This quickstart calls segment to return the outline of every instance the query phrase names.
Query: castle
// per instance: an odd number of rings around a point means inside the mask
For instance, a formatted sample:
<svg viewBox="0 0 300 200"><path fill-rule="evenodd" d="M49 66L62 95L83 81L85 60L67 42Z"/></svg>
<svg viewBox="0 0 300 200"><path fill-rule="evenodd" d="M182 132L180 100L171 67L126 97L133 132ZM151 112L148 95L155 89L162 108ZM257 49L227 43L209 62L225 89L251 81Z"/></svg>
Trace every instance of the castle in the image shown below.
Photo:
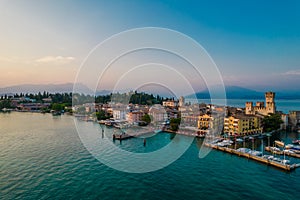
<svg viewBox="0 0 300 200"><path fill-rule="evenodd" d="M275 93L273 92L267 92L265 93L266 105L264 105L264 102L256 102L256 106L253 106L253 102L246 102L245 113L247 115L252 115L256 114L267 115L270 113L274 114L276 112L276 108L274 99L275 97Z"/></svg>

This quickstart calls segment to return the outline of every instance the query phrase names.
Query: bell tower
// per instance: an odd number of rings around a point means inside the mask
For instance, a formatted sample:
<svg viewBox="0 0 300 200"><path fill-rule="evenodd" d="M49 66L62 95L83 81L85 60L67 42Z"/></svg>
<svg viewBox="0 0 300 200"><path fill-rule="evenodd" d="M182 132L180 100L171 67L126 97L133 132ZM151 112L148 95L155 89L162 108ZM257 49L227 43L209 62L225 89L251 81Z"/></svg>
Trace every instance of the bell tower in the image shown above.
<svg viewBox="0 0 300 200"><path fill-rule="evenodd" d="M245 113L247 115L255 114L253 112L253 102L246 102Z"/></svg>

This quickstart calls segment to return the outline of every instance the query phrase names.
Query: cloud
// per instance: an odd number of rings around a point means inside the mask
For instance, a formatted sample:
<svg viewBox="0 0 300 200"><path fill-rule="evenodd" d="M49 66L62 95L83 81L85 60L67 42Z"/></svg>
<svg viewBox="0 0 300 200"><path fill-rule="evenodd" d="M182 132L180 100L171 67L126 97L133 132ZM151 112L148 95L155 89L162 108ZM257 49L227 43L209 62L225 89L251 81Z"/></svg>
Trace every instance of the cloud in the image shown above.
<svg viewBox="0 0 300 200"><path fill-rule="evenodd" d="M25 58L13 57L0 57L0 62L15 63L19 63L27 61L23 59Z"/></svg>
<svg viewBox="0 0 300 200"><path fill-rule="evenodd" d="M9 63L25 64L42 63L59 64L66 64L71 62L76 59L75 58L70 56L66 57L60 56L47 56L36 59L30 58L12 57L1 57L0 55L0 62Z"/></svg>
<svg viewBox="0 0 300 200"><path fill-rule="evenodd" d="M297 75L295 76L300 75L300 70L289 70L291 71L284 72L283 75Z"/></svg>
<svg viewBox="0 0 300 200"><path fill-rule="evenodd" d="M64 63L69 63L73 61L74 60L76 59L74 57L70 57L56 56L46 56L35 60L37 63L62 63L66 64Z"/></svg>

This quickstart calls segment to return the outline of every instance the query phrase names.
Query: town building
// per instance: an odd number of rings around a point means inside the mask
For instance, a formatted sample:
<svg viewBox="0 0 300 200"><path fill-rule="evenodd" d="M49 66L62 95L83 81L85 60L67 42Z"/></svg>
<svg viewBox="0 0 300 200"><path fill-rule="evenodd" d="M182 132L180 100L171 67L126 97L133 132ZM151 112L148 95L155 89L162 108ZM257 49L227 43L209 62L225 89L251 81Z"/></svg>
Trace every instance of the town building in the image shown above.
<svg viewBox="0 0 300 200"><path fill-rule="evenodd" d="M144 114L144 112L138 111L130 111L132 112L128 112L126 115L126 120L130 123L135 123L141 121L142 118Z"/></svg>
<svg viewBox="0 0 300 200"><path fill-rule="evenodd" d="M198 119L198 128L201 134L206 134L209 129L211 130L222 131L224 124L224 118L225 114L223 110L222 109L220 113L220 111L216 111L212 113L208 114L200 115Z"/></svg>
<svg viewBox="0 0 300 200"><path fill-rule="evenodd" d="M281 114L281 118L283 122L284 123L282 123L280 128L285 130L286 128L287 130L288 124L288 114Z"/></svg>
<svg viewBox="0 0 300 200"><path fill-rule="evenodd" d="M126 120L126 115L127 113L125 109L113 109L112 113L114 120Z"/></svg>
<svg viewBox="0 0 300 200"><path fill-rule="evenodd" d="M249 135L257 133L262 133L263 129L262 124L262 118L252 115L234 115L232 116L226 117L224 120L224 133L225 133L229 135Z"/></svg>
<svg viewBox="0 0 300 200"><path fill-rule="evenodd" d="M276 110L275 101L275 93L273 92L266 92L265 95L265 103L263 102L256 102L256 104L257 105L253 106L253 102L246 102L245 109L246 116L247 115L253 115L258 114L266 116L267 115L271 113L271 114L275 114Z"/></svg>
<svg viewBox="0 0 300 200"><path fill-rule="evenodd" d="M19 110L26 111L39 111L43 109L48 108L50 105L50 103L22 103L17 106L17 107Z"/></svg>
<svg viewBox="0 0 300 200"><path fill-rule="evenodd" d="M292 130L300 130L300 111L289 111L288 122L291 129Z"/></svg>
<svg viewBox="0 0 300 200"><path fill-rule="evenodd" d="M168 107L173 108L178 107L178 101L172 100L166 100L168 101L163 101L162 104L164 107Z"/></svg>
<svg viewBox="0 0 300 200"><path fill-rule="evenodd" d="M211 124L212 122L212 117L210 115L206 114L199 116L198 121L198 129L202 130L206 130L212 126Z"/></svg>
<svg viewBox="0 0 300 200"><path fill-rule="evenodd" d="M168 116L166 111L165 111L164 107L158 104L153 105L151 108L150 108L148 113L150 116L153 123L157 123L164 122L168 120Z"/></svg>
<svg viewBox="0 0 300 200"><path fill-rule="evenodd" d="M85 112L88 113L92 113L96 111L96 108L95 103L87 103L83 104L83 105L85 109Z"/></svg>

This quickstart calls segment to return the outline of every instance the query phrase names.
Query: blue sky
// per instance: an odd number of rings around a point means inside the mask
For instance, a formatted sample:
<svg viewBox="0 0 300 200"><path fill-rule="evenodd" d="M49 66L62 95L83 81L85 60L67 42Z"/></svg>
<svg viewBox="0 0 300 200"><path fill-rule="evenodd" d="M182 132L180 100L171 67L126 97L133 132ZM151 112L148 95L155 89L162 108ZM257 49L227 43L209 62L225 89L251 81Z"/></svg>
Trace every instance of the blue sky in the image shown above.
<svg viewBox="0 0 300 200"><path fill-rule="evenodd" d="M41 1L1 0L0 5L0 66L1 70L0 81L0 87L28 83L58 83L73 82L80 65L89 52L99 43L112 35L129 29L141 27L160 27L172 29L183 33L191 37L205 48L217 65L226 84L242 86L260 90L275 89L299 89L300 73L300 1L146 1L115 1L85 1L57 0Z"/></svg>

